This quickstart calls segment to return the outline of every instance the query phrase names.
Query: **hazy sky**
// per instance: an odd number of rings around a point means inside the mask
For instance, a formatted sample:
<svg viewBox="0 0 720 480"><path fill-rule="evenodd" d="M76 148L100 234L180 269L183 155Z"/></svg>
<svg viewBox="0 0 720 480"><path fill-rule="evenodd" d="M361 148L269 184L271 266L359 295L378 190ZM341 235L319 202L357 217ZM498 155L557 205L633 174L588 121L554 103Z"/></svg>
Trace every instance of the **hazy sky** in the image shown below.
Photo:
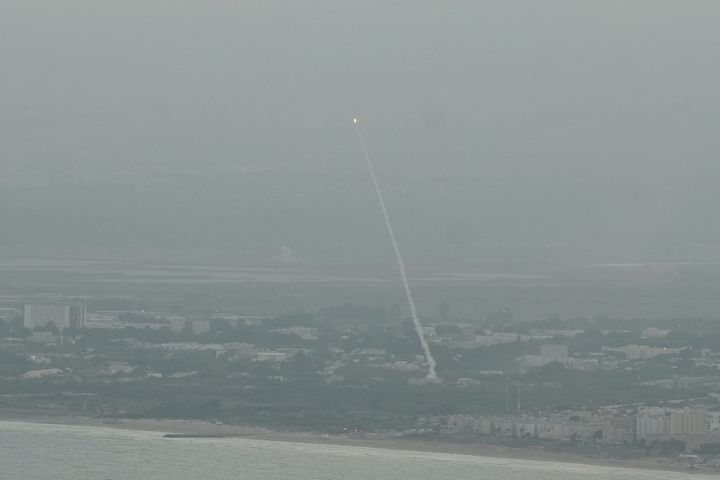
<svg viewBox="0 0 720 480"><path fill-rule="evenodd" d="M167 172L275 170L345 176L364 182L364 169L350 119L359 114L371 154L388 186L433 184L439 188L463 186L484 193L475 199L486 206L447 203L455 222L502 223L510 241L515 231L523 240L532 239L536 227L549 239L543 214L561 239L566 232L600 233L592 224L606 225L618 237L634 235L637 242L674 230L718 234L711 218L718 201L720 86L720 3L714 0L672 1L339 1L92 1L0 0L0 163L4 176L40 175L114 178L156 172L160 185ZM462 220L477 208L491 216L484 221ZM0 220L19 214L5 207Z"/></svg>

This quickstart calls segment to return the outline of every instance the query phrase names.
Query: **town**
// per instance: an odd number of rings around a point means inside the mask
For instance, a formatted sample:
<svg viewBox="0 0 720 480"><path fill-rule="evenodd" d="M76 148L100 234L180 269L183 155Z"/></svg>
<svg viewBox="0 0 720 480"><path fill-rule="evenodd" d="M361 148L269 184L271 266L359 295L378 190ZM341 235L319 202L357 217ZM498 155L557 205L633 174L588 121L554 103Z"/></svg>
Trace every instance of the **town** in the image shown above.
<svg viewBox="0 0 720 480"><path fill-rule="evenodd" d="M201 315L135 310L90 310L84 301L70 298L18 296L4 301L0 316L0 411L82 415L106 418L185 418L232 424L269 426L278 429L353 435L398 435L416 438L446 438L464 442L515 443L570 448L611 448L619 445L632 455L699 455L711 460L720 450L720 326L703 319L651 320L614 319L601 315L568 319L553 317L531 322L515 322L508 308L475 320L453 318L445 309L425 323L424 332L438 361L438 381L428 382L413 326L398 307L367 307L348 304L286 315L238 314L230 312Z"/></svg>

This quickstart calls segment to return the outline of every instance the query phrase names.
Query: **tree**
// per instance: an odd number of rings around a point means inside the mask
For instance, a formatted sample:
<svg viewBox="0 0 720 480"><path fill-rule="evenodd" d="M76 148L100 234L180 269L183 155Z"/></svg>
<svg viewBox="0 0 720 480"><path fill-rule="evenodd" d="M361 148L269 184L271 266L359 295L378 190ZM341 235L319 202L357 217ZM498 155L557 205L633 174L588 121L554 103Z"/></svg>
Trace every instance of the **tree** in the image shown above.
<svg viewBox="0 0 720 480"><path fill-rule="evenodd" d="M712 443L708 443L703 445L699 448L698 453L705 455L710 455L715 456L720 455L720 443L716 442Z"/></svg>
<svg viewBox="0 0 720 480"><path fill-rule="evenodd" d="M673 440L661 441L657 441L653 443L649 446L648 451L656 451L664 455L676 455L682 453L686 451L684 442L680 440L672 439Z"/></svg>

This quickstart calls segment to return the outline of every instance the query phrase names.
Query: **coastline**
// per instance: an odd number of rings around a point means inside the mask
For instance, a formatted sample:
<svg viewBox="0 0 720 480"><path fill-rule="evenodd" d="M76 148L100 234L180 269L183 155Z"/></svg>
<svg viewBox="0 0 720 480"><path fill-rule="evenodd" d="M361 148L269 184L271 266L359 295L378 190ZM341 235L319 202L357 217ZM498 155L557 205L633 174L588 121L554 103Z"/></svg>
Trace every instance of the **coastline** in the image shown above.
<svg viewBox="0 0 720 480"><path fill-rule="evenodd" d="M667 458L650 457L626 459L590 456L568 452L552 452L539 449L482 444L429 440L367 435L363 437L357 436L331 435L308 432L284 432L257 427L220 424L197 420L173 420L113 418L102 418L68 415L36 414L32 412L0 410L0 421L107 428L151 432L157 432L159 437L168 434L177 436L172 441L182 441L183 437L194 437L244 438L264 441L362 447L417 452L465 455L535 461L567 463L607 467L684 472L692 472L684 466ZM717 469L706 468L701 465L694 472L708 474L720 474Z"/></svg>

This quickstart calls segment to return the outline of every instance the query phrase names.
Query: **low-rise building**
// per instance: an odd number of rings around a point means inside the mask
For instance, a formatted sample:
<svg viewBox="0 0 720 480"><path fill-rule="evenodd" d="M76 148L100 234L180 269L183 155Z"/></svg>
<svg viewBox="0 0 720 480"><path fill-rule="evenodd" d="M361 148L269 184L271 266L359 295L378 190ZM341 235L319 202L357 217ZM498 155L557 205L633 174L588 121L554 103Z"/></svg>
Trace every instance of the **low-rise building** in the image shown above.
<svg viewBox="0 0 720 480"><path fill-rule="evenodd" d="M287 360L290 356L289 352L266 351L264 352L257 352L255 356L255 361L268 362L274 362L278 363Z"/></svg>
<svg viewBox="0 0 720 480"><path fill-rule="evenodd" d="M541 349L540 356L549 360L550 361L557 361L564 362L568 357L568 349L567 345L545 344L541 345Z"/></svg>
<svg viewBox="0 0 720 480"><path fill-rule="evenodd" d="M677 348L652 347L647 345L628 345L621 347L602 347L602 352L615 352L624 354L628 360L644 360L662 355L677 355L683 349Z"/></svg>

